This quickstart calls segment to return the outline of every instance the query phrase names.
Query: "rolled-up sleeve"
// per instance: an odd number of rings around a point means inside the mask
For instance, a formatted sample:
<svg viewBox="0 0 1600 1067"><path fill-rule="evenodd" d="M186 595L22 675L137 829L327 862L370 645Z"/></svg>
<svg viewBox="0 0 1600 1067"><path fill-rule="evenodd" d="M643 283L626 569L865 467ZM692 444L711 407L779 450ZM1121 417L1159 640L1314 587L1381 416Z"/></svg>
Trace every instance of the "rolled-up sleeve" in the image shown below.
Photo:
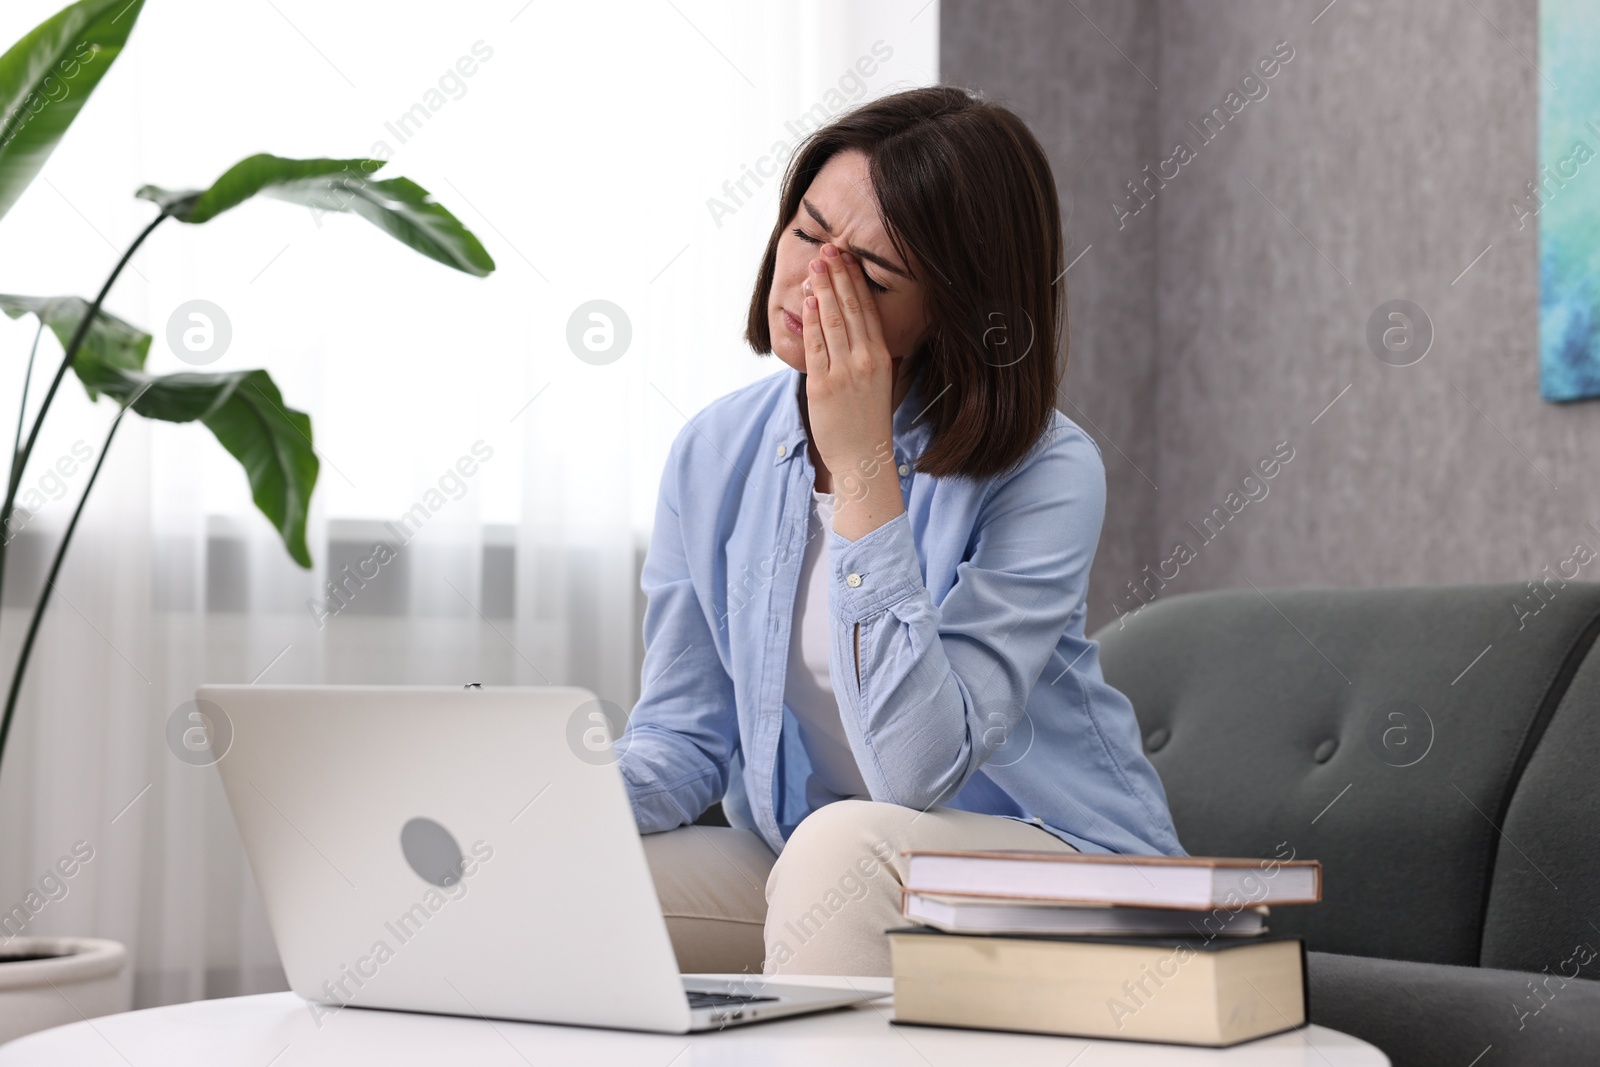
<svg viewBox="0 0 1600 1067"><path fill-rule="evenodd" d="M1083 599L1105 509L1104 468L1095 442L1071 425L1054 428L1015 474L1000 481L980 508L970 556L956 567L957 580L937 606L926 588L909 517L904 513L853 542L830 531L830 611L834 624L833 680L848 738L873 799L926 810L953 797L1020 723L1033 687Z"/></svg>
<svg viewBox="0 0 1600 1067"><path fill-rule="evenodd" d="M632 712L619 749L619 761L640 832L650 834L690 823L724 794L738 737L735 690L714 641L707 608L694 586L685 547L679 501L683 434L671 448L662 479L651 540L641 572L641 588L648 599L643 624L645 646L641 695Z"/></svg>

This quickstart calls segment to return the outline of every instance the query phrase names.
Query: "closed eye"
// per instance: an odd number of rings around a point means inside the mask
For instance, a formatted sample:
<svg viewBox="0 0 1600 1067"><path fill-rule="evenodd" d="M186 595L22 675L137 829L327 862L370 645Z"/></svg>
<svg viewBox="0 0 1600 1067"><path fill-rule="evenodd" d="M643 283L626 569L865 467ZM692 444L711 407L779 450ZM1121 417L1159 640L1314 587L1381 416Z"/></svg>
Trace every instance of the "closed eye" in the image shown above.
<svg viewBox="0 0 1600 1067"><path fill-rule="evenodd" d="M870 289L876 293L884 293L888 288L876 282L863 268L862 273L868 284ZM792 231L794 235L810 243L821 245L821 239L811 236L801 228L797 227Z"/></svg>

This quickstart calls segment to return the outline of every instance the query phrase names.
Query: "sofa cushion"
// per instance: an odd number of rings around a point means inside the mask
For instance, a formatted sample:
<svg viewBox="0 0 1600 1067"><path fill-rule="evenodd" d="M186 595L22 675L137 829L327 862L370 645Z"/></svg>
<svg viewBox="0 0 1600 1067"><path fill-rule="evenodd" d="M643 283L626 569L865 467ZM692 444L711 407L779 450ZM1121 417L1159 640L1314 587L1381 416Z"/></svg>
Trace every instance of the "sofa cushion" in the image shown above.
<svg viewBox="0 0 1600 1067"><path fill-rule="evenodd" d="M1307 959L1311 1022L1363 1039L1388 1054L1393 1067L1461 1067L1512 1064L1535 1067L1592 1063L1600 1044L1600 983L1504 970L1384 960L1312 952Z"/></svg>
<svg viewBox="0 0 1600 1067"><path fill-rule="evenodd" d="M1600 979L1600 790L1596 786L1596 763L1600 758L1600 652L1590 652L1568 688L1511 798L1492 880L1480 964L1487 966L1572 975L1577 957L1591 960L1581 971L1585 977Z"/></svg>
<svg viewBox="0 0 1600 1067"><path fill-rule="evenodd" d="M1527 585L1352 589L1243 589L1162 598L1099 631L1105 677L1132 699L1150 755L1165 784L1181 841L1192 854L1317 858L1324 865L1324 900L1318 906L1277 909L1272 927L1304 936L1312 950L1463 965L1477 965L1491 871L1501 847L1500 825L1515 782L1600 624L1600 585L1554 582L1536 599Z"/></svg>

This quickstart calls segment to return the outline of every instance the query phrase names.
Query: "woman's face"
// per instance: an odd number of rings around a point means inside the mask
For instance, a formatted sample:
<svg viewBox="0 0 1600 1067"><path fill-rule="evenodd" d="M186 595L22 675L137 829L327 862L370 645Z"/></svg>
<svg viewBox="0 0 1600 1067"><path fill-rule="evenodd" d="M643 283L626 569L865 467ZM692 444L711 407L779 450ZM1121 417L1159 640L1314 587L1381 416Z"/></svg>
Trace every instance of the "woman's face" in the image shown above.
<svg viewBox="0 0 1600 1067"><path fill-rule="evenodd" d="M912 276L921 277L920 265L906 263L895 253L879 218L879 205L870 181L867 156L856 149L836 152L813 178L794 217L788 220L778 244L774 279L769 299L769 328L774 353L787 365L802 372L807 370L800 326L810 261L820 256L823 242L856 254L881 318L884 338L898 383L905 359L915 351L926 331L923 287Z"/></svg>

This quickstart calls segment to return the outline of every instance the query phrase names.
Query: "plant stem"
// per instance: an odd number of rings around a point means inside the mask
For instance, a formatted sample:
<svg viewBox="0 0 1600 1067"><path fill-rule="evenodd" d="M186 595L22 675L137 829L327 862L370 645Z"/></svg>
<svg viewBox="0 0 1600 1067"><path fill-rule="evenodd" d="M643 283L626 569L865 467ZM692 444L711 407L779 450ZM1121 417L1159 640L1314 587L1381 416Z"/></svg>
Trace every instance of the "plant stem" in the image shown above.
<svg viewBox="0 0 1600 1067"><path fill-rule="evenodd" d="M102 448L81 497L67 526L40 594L14 670L12 682L0 723L0 762L3 762L3 755L30 655L63 562L69 544L121 421L144 390L148 388L148 383L123 406L113 420Z"/></svg>
<svg viewBox="0 0 1600 1067"><path fill-rule="evenodd" d="M44 318L40 317L25 373L22 391L22 396L13 447L11 454L11 468L8 474L8 486L16 477L15 468L21 441L22 431L25 421L27 396L31 382L31 375L40 340L45 328ZM0 530L0 535L8 544L13 536L8 527Z"/></svg>
<svg viewBox="0 0 1600 1067"><path fill-rule="evenodd" d="M168 215L163 211L141 231L118 261L75 330L65 350L62 361L41 404L24 446L13 452L11 469L4 501L0 508L0 600L2 604L7 549L10 538L6 536L14 510L16 496L25 468L53 399L113 284L144 241ZM4 752L27 662L68 544L106 454L104 447L59 548L44 588L41 592L30 627L13 673L12 683L0 726L0 766L3 766ZM114 419L106 440L107 449L123 416L133 403L131 398Z"/></svg>
<svg viewBox="0 0 1600 1067"><path fill-rule="evenodd" d="M8 530L22 476L45 417L62 380L86 337L91 324L113 284L135 252L154 229L168 216L163 211L136 237L110 274L78 326L65 350L63 359L45 396L21 453L14 453L12 468L4 501L0 508L0 534ZM3 594L8 538L0 535L0 594ZM0 731L0 762L4 756L3 731Z"/></svg>

